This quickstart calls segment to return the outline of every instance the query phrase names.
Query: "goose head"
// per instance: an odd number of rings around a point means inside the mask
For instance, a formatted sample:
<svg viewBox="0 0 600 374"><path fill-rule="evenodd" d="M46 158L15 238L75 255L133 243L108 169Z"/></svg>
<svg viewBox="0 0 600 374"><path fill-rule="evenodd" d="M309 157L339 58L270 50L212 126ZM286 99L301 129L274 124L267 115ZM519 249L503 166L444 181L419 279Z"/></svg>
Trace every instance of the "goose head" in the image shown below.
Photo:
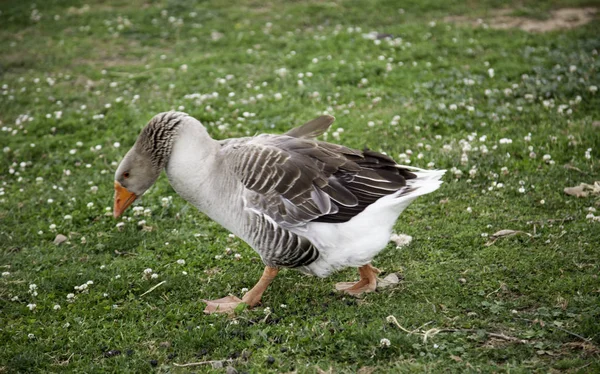
<svg viewBox="0 0 600 374"><path fill-rule="evenodd" d="M145 126L133 146L127 153L116 170L114 184L115 189L113 214L116 219L139 197L143 195L156 181L167 162L171 152L172 146L179 124L188 116L184 113L178 112L165 112L157 115Z"/></svg>

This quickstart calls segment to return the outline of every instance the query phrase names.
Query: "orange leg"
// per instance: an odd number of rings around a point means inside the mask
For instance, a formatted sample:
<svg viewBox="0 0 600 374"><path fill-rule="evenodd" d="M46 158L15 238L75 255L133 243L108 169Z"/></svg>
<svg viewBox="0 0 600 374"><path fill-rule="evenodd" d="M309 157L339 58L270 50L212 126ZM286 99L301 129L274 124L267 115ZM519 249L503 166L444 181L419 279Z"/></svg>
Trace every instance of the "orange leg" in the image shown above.
<svg viewBox="0 0 600 374"><path fill-rule="evenodd" d="M231 295L217 300L203 300L208 304L204 310L205 314L220 313L232 314L239 304L244 303L251 307L253 307L259 304L263 293L276 276L279 270L279 269L266 266L264 270L263 274L255 286L244 295L242 299L236 297Z"/></svg>
<svg viewBox="0 0 600 374"><path fill-rule="evenodd" d="M377 283L377 276L380 272L378 269L369 264L363 266L358 268L360 277L359 281L354 283L348 282L341 282L336 284L336 290L352 295L359 295L363 293L371 292L375 291Z"/></svg>

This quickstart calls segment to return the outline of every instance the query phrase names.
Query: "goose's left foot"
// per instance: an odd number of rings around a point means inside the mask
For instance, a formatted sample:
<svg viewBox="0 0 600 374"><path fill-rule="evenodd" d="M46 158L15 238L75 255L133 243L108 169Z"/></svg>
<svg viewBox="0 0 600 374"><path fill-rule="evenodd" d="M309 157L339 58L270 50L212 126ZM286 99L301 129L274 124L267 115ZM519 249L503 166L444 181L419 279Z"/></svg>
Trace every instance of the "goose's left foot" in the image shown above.
<svg viewBox="0 0 600 374"><path fill-rule="evenodd" d="M255 286L244 295L242 299L236 297L231 295L217 300L203 300L207 305L203 312L207 314L220 313L232 314L238 306L239 304L244 303L251 307L253 307L259 304L263 293L278 273L278 269L266 266L262 276Z"/></svg>
<svg viewBox="0 0 600 374"><path fill-rule="evenodd" d="M341 282L336 284L336 290L352 295L360 295L364 293L371 292L375 291L377 284L377 275L381 271L369 264L363 266L358 268L360 276L360 280L356 283L348 282Z"/></svg>

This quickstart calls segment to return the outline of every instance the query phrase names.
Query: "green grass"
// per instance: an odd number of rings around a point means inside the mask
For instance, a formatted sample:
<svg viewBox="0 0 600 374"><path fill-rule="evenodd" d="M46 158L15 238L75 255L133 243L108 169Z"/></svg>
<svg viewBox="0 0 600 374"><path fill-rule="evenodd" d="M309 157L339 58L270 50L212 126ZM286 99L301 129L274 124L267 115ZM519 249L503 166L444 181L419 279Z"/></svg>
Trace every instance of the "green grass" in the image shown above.
<svg viewBox="0 0 600 374"><path fill-rule="evenodd" d="M600 23L596 21L574 30L532 35L518 30L496 30L443 23L443 17L452 13L480 17L504 2L408 1L400 7L393 1L282 2L241 1L95 1L43 1L10 1L0 2L0 149L0 325L0 372L210 372L211 366L177 368L174 363L234 359L231 365L241 372L352 372L369 367L381 372L600 372L600 332L600 224L587 215L600 215L599 197L576 198L563 193L563 188L600 180L600 93L592 90L600 85ZM357 299L333 293L333 283L358 277L351 268L323 280L284 270L263 297L263 305L232 317L204 315L202 299L221 297L252 286L263 270L260 260L248 246L177 197L164 176L137 204L151 210L150 217L127 212L122 231L104 207L111 207L115 166L147 121L158 112L180 108L201 120L216 139L265 132L283 132L326 111L337 118L326 139L354 147L384 151L398 160L404 152L413 165L449 169L441 189L416 201L400 218L395 230L415 238L409 246L397 250L392 244L373 261L377 268L402 275L400 285ZM590 2L525 1L519 5L530 12ZM428 338L405 332L385 320L391 314L407 330L450 329ZM492 234L506 228L528 233L500 239L488 246ZM398 38L394 46L384 39L378 44L362 35L372 31ZM58 232L70 237L58 247L52 243ZM146 267L158 274L158 279L144 279ZM93 280L85 292L73 288ZM379 347L382 337L391 340L388 348ZM167 281L150 293L141 295L162 281ZM507 340L492 334L503 334L519 340ZM151 230L137 228L142 219ZM241 255L239 262L225 248Z"/></svg>

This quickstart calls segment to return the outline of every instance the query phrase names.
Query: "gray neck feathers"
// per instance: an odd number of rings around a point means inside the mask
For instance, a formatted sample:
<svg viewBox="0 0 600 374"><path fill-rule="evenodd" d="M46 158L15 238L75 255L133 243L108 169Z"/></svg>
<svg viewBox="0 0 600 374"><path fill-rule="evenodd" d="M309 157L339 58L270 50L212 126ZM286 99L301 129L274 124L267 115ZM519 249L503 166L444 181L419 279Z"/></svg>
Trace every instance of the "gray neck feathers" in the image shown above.
<svg viewBox="0 0 600 374"><path fill-rule="evenodd" d="M188 115L184 113L171 111L158 114L150 121L142 131L136 143L136 147L149 156L152 164L158 170L164 168L170 157L174 141L177 135L178 129L182 122Z"/></svg>

